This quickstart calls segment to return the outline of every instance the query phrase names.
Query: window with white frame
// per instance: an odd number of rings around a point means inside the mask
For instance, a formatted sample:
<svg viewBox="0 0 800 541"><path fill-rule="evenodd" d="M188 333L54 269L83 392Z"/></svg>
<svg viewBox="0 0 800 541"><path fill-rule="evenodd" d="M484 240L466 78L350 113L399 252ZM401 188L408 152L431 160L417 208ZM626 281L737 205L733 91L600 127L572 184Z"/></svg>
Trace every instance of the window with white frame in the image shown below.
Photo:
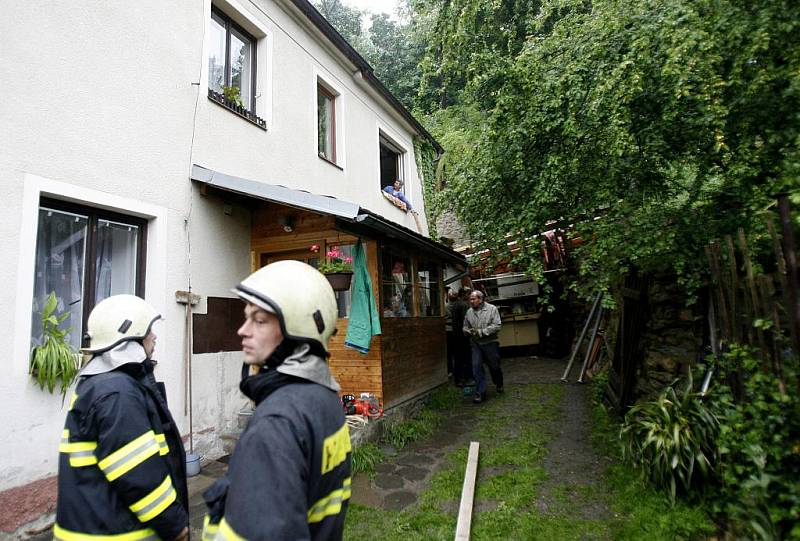
<svg viewBox="0 0 800 541"><path fill-rule="evenodd" d="M57 299L56 314L70 313L62 327L69 329L69 342L76 348L81 347L83 331L91 309L102 300L115 294L144 294L144 272L146 220L43 198L40 203L37 233L31 342L35 344L40 342L42 333L41 312L50 293L54 293Z"/></svg>
<svg viewBox="0 0 800 541"><path fill-rule="evenodd" d="M391 186L399 179L403 184L405 180L404 176L403 159L405 151L398 145L382 133L379 136L380 170L380 184L381 190Z"/></svg>
<svg viewBox="0 0 800 541"><path fill-rule="evenodd" d="M336 108L336 101L337 97L335 93L324 85L318 82L317 89L318 155L322 158L333 163L337 163L336 133L337 129Z"/></svg>
<svg viewBox="0 0 800 541"><path fill-rule="evenodd" d="M220 10L212 6L211 12L208 63L208 90L210 99L266 129L266 122L256 115L257 75L256 64L257 39Z"/></svg>

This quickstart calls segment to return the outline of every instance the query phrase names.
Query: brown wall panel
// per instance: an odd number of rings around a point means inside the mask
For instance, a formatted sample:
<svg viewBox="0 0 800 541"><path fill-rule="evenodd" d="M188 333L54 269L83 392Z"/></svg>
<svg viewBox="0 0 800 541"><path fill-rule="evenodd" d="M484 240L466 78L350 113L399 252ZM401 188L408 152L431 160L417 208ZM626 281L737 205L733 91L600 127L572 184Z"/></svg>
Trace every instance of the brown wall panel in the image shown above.
<svg viewBox="0 0 800 541"><path fill-rule="evenodd" d="M244 304L239 298L229 298L207 297L207 314L192 314L193 345L192 350L194 354L211 353L222 351L236 351L241 349L241 338L236 334L244 319L243 312Z"/></svg>
<svg viewBox="0 0 800 541"><path fill-rule="evenodd" d="M382 370L385 407L390 407L411 398L447 381L446 354L446 340L444 326L444 318L437 317L429 318L386 318L382 320L383 335L382 340Z"/></svg>

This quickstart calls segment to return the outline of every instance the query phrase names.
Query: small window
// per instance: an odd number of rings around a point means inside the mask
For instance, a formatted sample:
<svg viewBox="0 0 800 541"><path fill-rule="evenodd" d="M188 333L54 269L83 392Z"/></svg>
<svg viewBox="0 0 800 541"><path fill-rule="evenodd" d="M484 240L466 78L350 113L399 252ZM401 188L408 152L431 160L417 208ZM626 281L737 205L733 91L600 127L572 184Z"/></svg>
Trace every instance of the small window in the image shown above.
<svg viewBox="0 0 800 541"><path fill-rule="evenodd" d="M92 308L103 299L116 294L144 295L144 243L146 224L144 220L43 199L39 209L34 280L32 342L38 344L41 338L41 311L50 293L54 292L58 300L57 313L70 312L70 317L64 322L64 328L69 328L69 342L76 348L82 347L81 340L85 323Z"/></svg>
<svg viewBox="0 0 800 541"><path fill-rule="evenodd" d="M208 66L208 91L210 99L231 110L266 130L266 122L256 115L256 46L257 40L220 11L212 7L210 27Z"/></svg>
<svg viewBox="0 0 800 541"><path fill-rule="evenodd" d="M383 317L409 317L414 316L413 287L410 258L392 252L385 249L382 254L382 275L381 279L382 289L382 311Z"/></svg>
<svg viewBox="0 0 800 541"><path fill-rule="evenodd" d="M404 181L403 158L404 151L381 134L379 138L380 162L380 186L381 190L393 186L396 180Z"/></svg>
<svg viewBox="0 0 800 541"><path fill-rule="evenodd" d="M336 96L322 85L318 83L317 92L318 148L318 155L322 158L336 164L336 108L335 106Z"/></svg>
<svg viewBox="0 0 800 541"><path fill-rule="evenodd" d="M437 316L441 315L441 299L439 279L440 279L440 266L433 262L421 260L418 264L417 271L417 275L419 290L418 300L420 315L425 316Z"/></svg>

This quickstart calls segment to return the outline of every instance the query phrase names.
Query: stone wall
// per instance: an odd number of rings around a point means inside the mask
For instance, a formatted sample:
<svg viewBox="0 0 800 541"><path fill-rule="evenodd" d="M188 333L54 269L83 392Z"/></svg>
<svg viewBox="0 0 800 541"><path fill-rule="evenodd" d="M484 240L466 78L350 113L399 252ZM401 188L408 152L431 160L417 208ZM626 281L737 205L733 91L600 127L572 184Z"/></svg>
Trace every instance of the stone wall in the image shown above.
<svg viewBox="0 0 800 541"><path fill-rule="evenodd" d="M641 341L643 359L639 369L636 391L637 399L653 397L676 379L687 374L690 367L696 363L703 340L703 316L697 309L687 308L685 294L673 276L657 276L651 281L649 292L649 303L648 318Z"/></svg>

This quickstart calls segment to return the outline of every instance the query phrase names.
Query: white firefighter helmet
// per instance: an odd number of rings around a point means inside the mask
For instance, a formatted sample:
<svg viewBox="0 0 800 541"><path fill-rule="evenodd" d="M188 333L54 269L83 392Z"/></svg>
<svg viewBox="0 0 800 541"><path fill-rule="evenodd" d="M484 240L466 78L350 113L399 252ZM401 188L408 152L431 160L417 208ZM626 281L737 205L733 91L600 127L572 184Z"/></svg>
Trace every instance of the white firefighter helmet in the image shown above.
<svg viewBox="0 0 800 541"><path fill-rule="evenodd" d="M308 264L297 261L280 261L265 266L244 279L234 290L239 297L277 316L284 337L307 343L318 343L327 353L329 340L334 333L338 311L333 289L324 275Z"/></svg>
<svg viewBox="0 0 800 541"><path fill-rule="evenodd" d="M148 335L154 322L161 318L160 314L144 300L134 295L123 294L109 297L97 304L88 317L87 332L89 339L89 347L81 348L83 352L92 354L106 351L125 341L132 340L142 340Z"/></svg>

